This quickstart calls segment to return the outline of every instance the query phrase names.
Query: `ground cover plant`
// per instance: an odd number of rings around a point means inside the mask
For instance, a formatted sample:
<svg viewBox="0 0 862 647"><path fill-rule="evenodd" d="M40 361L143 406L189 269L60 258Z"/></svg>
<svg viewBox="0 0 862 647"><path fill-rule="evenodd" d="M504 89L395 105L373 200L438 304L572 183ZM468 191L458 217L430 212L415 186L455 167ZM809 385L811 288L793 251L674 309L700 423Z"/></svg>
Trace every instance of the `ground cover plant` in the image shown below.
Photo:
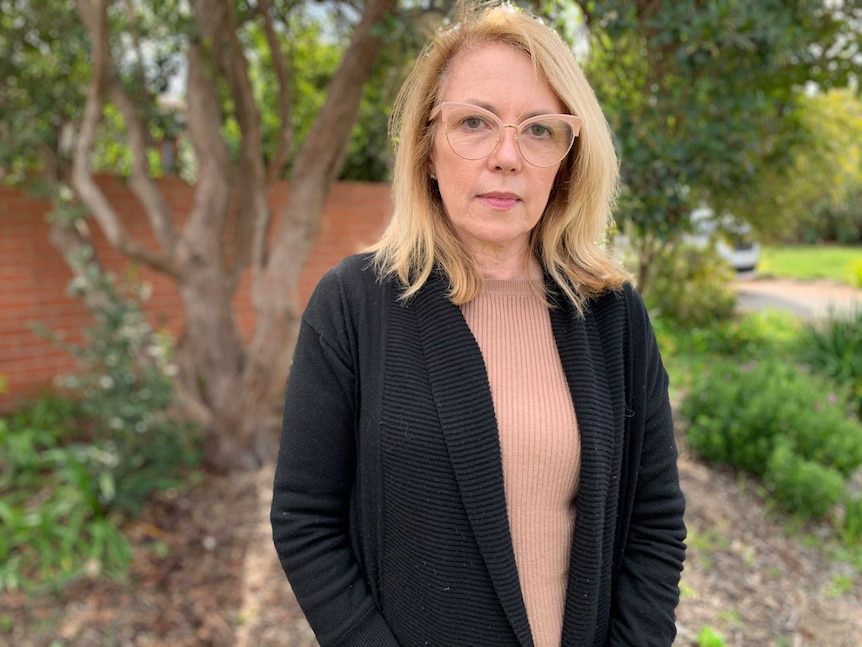
<svg viewBox="0 0 862 647"><path fill-rule="evenodd" d="M768 355L787 356L796 352L803 324L793 316L785 312L773 310L762 310L738 316L703 327L688 327L659 317L652 320L659 346L662 350L663 360L670 376L671 393L678 400L691 389L694 378L701 374L718 359L730 357L736 361L743 362Z"/></svg>
<svg viewBox="0 0 862 647"><path fill-rule="evenodd" d="M31 407L0 421L0 453L5 458L0 465L0 518L3 528L0 538L0 591L61 586L82 573L116 575L123 572L131 556L129 546L117 528L112 516L104 512L94 499L95 490L94 473L88 469L88 455L95 447L67 441L82 432L79 426L83 419L79 405L71 401L44 398Z"/></svg>

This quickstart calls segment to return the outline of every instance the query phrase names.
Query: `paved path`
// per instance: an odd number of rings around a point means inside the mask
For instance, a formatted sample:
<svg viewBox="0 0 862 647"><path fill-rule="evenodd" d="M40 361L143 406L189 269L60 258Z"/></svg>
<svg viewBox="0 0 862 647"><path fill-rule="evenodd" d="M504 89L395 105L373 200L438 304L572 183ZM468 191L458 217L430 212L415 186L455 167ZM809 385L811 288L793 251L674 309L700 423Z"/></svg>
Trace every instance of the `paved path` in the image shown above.
<svg viewBox="0 0 862 647"><path fill-rule="evenodd" d="M826 318L836 313L851 316L862 311L862 289L854 288L823 280L807 281L797 281L781 279L753 278L742 278L736 281L739 309L747 311L769 308L784 310L809 320Z"/></svg>

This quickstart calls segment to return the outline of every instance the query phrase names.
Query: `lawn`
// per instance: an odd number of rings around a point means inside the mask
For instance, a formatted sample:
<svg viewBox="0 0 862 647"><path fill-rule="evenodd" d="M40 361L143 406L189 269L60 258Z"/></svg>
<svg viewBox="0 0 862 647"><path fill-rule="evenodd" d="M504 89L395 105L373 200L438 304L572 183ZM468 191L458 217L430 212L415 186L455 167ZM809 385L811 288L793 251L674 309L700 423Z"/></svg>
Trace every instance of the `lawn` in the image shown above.
<svg viewBox="0 0 862 647"><path fill-rule="evenodd" d="M761 259L758 269L760 275L802 279L827 279L851 285L862 285L862 246L818 245L780 246L772 246L764 245L761 251Z"/></svg>

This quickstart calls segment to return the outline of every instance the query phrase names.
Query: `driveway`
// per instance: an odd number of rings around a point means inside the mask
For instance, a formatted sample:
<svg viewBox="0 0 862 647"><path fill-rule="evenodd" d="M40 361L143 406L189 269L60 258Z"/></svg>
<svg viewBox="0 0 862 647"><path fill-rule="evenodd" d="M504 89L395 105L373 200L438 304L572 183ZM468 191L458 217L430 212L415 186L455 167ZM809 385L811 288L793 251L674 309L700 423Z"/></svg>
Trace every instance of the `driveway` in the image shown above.
<svg viewBox="0 0 862 647"><path fill-rule="evenodd" d="M822 319L834 314L850 316L862 312L862 289L854 288L823 280L800 281L754 277L752 278L739 278L735 284L738 296L738 308L744 311L750 311L769 308L787 311L808 320Z"/></svg>

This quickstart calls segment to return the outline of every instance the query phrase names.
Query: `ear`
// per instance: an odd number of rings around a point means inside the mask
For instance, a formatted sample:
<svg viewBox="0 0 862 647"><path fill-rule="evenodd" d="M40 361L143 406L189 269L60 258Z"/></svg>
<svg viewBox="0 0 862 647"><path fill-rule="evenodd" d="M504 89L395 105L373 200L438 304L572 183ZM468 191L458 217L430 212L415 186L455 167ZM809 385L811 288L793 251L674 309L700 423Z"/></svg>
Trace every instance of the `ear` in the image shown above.
<svg viewBox="0 0 862 647"><path fill-rule="evenodd" d="M433 148L431 152L430 152L427 164L428 170L427 168L429 174L432 178L436 178L436 171L434 159L434 153Z"/></svg>

